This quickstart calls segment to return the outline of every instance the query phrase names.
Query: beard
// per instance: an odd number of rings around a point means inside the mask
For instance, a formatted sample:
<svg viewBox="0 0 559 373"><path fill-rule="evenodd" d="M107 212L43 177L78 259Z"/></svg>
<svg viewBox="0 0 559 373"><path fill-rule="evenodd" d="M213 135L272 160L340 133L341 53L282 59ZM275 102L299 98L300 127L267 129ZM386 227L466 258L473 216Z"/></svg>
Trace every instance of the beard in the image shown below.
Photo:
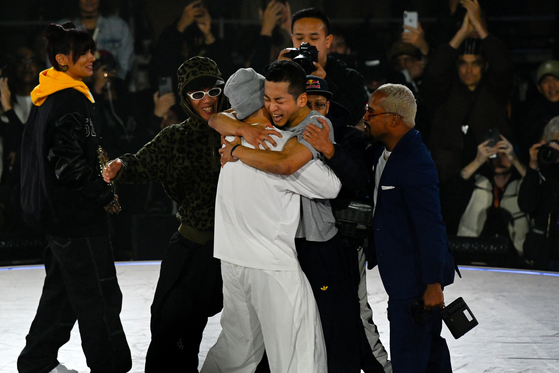
<svg viewBox="0 0 559 373"><path fill-rule="evenodd" d="M512 172L512 168L508 168L504 169L499 169L501 170L494 169L494 172L495 176L503 176L510 175Z"/></svg>

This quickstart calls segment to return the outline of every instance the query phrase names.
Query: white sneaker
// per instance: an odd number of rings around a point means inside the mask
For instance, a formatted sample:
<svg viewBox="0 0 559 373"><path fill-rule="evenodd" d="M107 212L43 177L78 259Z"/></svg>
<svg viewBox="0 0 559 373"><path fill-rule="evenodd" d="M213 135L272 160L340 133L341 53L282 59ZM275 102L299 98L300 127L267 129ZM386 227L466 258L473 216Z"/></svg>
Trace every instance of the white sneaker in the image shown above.
<svg viewBox="0 0 559 373"><path fill-rule="evenodd" d="M59 363L60 364L48 373L77 373L79 372L75 370L71 370L67 368L63 365Z"/></svg>

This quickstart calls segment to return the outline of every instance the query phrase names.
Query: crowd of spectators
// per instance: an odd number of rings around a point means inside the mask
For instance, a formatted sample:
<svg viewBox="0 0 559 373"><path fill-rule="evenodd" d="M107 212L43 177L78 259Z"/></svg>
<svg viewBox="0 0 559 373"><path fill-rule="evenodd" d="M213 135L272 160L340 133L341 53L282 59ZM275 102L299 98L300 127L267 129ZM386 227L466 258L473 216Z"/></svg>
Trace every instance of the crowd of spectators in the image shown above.
<svg viewBox="0 0 559 373"><path fill-rule="evenodd" d="M288 2L275 0L261 2L259 24L227 29L237 35L222 40L208 8L202 0L186 0L181 14L169 21L158 37L146 35L146 20L149 16L122 18L102 0L74 0L76 11L57 22L69 19L92 35L97 45L94 75L88 83L104 119L100 129L103 146L111 158L120 154L137 151L161 129L187 118L176 95L177 69L186 59L196 55L209 57L216 61L225 80L240 67L252 67L263 74L271 62L284 58L285 48L299 48L304 41L317 48L318 56L313 74L327 82L333 94L331 101L344 106L350 112L345 124L361 129L365 103L377 86L387 82L404 84L412 90L418 102L417 126L438 168L443 215L450 237L503 238L509 254L503 265L549 269L549 260L559 258L557 243L559 226L557 188L548 187L557 177L557 167L539 167L538 158L539 148L556 149L557 124L544 135L545 126L559 114L559 60L539 61L532 72L533 95L524 100L515 100L515 66L506 45L490 28L478 0L449 1L436 31L419 23L417 28L406 26L395 32L389 45L355 42L352 33L328 27L323 33L312 32L314 24L298 21ZM49 67L43 45L30 36L28 44L13 50L2 51L0 71L0 234L23 229L18 213L19 188L18 157L22 132L30 107L29 93L37 83L39 71ZM161 191L149 187L120 192L123 214L114 220L115 227L129 224L132 214L153 211L171 213L173 209ZM531 240L535 234L546 242L546 251L525 250L525 236ZM129 237L114 237L122 258L132 259ZM538 196L547 201L544 208L521 192L539 190ZM375 28L362 28L373 35L367 39L375 40Z"/></svg>

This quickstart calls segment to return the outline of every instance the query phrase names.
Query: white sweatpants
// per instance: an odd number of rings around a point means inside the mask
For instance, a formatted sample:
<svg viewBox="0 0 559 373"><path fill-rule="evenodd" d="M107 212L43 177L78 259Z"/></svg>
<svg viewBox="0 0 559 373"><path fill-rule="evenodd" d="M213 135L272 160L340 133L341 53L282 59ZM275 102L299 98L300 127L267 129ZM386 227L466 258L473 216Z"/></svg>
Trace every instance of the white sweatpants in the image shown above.
<svg viewBox="0 0 559 373"><path fill-rule="evenodd" d="M254 372L263 355L265 349L268 357L271 373L299 373L304 372L327 373L326 352L319 314L311 288L302 270L294 271L272 271L243 267L222 261L222 269L224 304L221 319L222 330L215 344L208 352L201 373L247 373Z"/></svg>

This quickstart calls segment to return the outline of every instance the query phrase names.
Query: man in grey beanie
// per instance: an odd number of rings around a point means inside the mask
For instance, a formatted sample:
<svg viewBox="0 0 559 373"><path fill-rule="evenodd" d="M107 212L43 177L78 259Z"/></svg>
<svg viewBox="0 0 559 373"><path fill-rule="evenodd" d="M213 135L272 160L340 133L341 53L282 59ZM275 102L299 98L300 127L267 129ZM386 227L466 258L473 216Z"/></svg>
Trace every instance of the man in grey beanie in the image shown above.
<svg viewBox="0 0 559 373"><path fill-rule="evenodd" d="M384 372L383 367L368 348L360 348L368 344L359 313L357 282L352 274L357 268L357 251L348 248L337 228L329 200L302 198L302 214L296 240L299 263L311 284L319 309L328 356L328 372L358 373L362 370L368 373ZM265 151L227 142L220 151L222 164L238 159L245 164L255 167L263 171L285 176L289 176L304 168L310 160L324 159L324 155L313 147L315 131L309 131L310 122L318 129L324 128L329 142L334 143L334 132L330 120L308 107L306 88L307 78L303 69L293 61L276 61L269 68L266 75L264 98L266 108L272 117L272 123L277 128L285 129L297 136L297 141L289 140L282 151ZM363 162L353 156L338 158L346 152L340 150L335 153L342 170L337 173L345 186L352 189L366 188L367 179L366 172L353 172L346 162ZM218 113L209 120L210 126L225 136L247 132L248 125L231 119L229 115ZM270 136L271 142L277 137Z"/></svg>
<svg viewBox="0 0 559 373"><path fill-rule="evenodd" d="M319 314L312 290L299 264L294 240L300 217L301 195L311 198L334 198L338 193L342 183L323 162L315 159L290 176L281 176L261 171L241 162L228 162L221 170L218 183L216 202L214 256L221 260L224 299L221 320L222 331L216 343L208 353L201 373L222 372L254 371L266 350L272 372L326 372L326 354ZM238 71L228 80L224 91L239 119L251 124L270 122L270 116L264 106L264 78L248 67ZM281 150L294 134L279 130L280 137L274 136L276 145L271 145L272 151ZM231 139L234 145L231 151L241 144L241 139ZM252 147L243 139L242 146Z"/></svg>
<svg viewBox="0 0 559 373"><path fill-rule="evenodd" d="M264 77L256 72L251 68L241 68L229 78L225 85L224 92L229 99L232 107L235 111L239 120L244 120L249 116L264 107Z"/></svg>

